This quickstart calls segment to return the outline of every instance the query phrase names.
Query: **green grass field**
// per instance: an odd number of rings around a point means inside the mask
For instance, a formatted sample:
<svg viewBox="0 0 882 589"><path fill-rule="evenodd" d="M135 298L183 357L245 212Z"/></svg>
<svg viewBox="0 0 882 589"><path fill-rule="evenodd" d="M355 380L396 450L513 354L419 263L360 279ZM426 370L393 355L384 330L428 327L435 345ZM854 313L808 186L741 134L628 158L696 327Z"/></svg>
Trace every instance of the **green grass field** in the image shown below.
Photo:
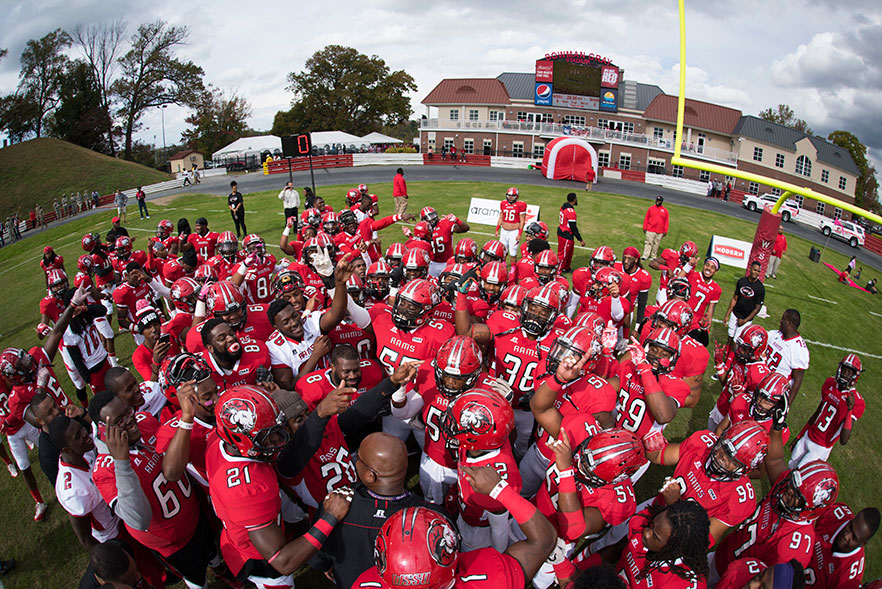
<svg viewBox="0 0 882 589"><path fill-rule="evenodd" d="M882 326L882 305L882 299L839 284L831 271L808 260L809 241L792 237L777 280L769 280L766 302L770 317L757 321L768 329L776 328L782 312L791 306L802 312L802 335L808 340L876 356L862 355L865 371L858 384L867 401L867 412L856 427L849 445L837 447L830 458L842 481L840 499L857 509L878 503L875 465L882 452L871 431L882 417L873 392L882 386L882 348L876 338ZM33 523L33 503L21 478L13 480L0 470L0 508L4 514L0 531L0 557L17 559L17 570L1 579L6 587L75 587L87 559L45 479L39 485L50 506L48 521ZM75 273L76 258L82 253L79 243L85 231L109 229L111 211L78 220L0 250L0 298L4 311L0 317L0 346L30 347L38 342L33 329L39 320L38 302L45 291L39 261L43 245L50 244L65 257L68 270ZM611 245L619 256L626 245L642 246L641 223L649 200L597 192L579 195L579 224L588 245ZM708 212L670 205L671 231L661 245L673 248L690 238L704 251L713 233L751 241L756 224ZM233 229L223 198L191 193L160 204L151 203L152 220L139 221L135 215L129 229L141 249L160 219L207 216L214 231ZM428 183L410 182L410 211L429 205L465 218L470 197L500 198L506 186L487 183ZM845 351L810 343L811 365L791 413L790 428L798 432L817 405L821 384L834 370ZM284 222L276 193L246 194L248 230L260 233L270 245L277 243ZM706 377L701 402L694 410L682 410L666 431L668 439L678 440L703 427L721 385ZM525 201L542 206L542 219L554 228L566 189L527 187L520 192ZM716 316L720 320L741 270L725 266L716 276L724 291ZM638 500L650 497L671 469L653 467L637 486ZM866 580L882 576L882 534L869 544ZM331 186L319 191L329 204L341 208L347 186ZM331 587L321 576L309 570L298 581L299 587ZM372 186L380 196L383 214L391 213L391 184ZM475 225L470 236L481 244L492 237L493 227ZM133 348L129 334L116 338L119 358L129 357ZM393 226L383 231L384 245L403 238L400 227ZM828 250L822 260L843 268L848 258ZM587 264L588 252L577 248L575 263ZM715 323L713 336L725 339L724 326ZM72 393L65 371L59 366L58 374ZM768 484L758 484L758 496L765 494ZM875 272L863 263L866 277ZM410 484L419 486L415 476Z"/></svg>

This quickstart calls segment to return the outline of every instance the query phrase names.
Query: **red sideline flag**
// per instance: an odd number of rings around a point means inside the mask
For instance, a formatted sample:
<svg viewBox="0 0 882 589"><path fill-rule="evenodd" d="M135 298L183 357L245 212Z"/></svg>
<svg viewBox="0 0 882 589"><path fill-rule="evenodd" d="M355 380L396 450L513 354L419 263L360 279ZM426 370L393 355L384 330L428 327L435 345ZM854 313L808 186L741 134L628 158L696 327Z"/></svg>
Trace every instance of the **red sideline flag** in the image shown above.
<svg viewBox="0 0 882 589"><path fill-rule="evenodd" d="M746 274L749 274L749 268L753 261L758 261L761 266L760 281L765 279L766 271L774 242L781 222L781 214L772 214L769 209L764 209L761 215L754 238L749 258L748 267Z"/></svg>

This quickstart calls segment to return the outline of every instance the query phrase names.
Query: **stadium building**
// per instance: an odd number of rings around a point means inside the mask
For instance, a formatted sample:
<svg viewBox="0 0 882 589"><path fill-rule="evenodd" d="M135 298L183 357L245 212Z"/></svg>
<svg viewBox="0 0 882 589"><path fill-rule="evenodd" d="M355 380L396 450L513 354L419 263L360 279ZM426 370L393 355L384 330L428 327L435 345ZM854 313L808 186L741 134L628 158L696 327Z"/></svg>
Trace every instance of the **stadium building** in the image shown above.
<svg viewBox="0 0 882 589"><path fill-rule="evenodd" d="M421 101L427 109L421 123L420 142L426 152L430 146L435 154L453 147L468 154L542 159L547 142L561 136L579 136L590 142L597 152L598 165L606 169L665 175L707 182L711 173L671 165L676 138L677 95L666 94L659 86L624 79L624 71L602 56L580 52L549 53L536 61L534 73L503 73L495 78L444 79ZM819 138L743 113L737 109L686 98L682 152L684 156L787 181L853 204L858 170L848 151ZM752 182L719 177L721 181L732 179L737 190L755 194L767 192L779 193L778 189ZM795 196L800 205L831 217L841 217L841 209L825 210L824 203L802 202L802 196Z"/></svg>

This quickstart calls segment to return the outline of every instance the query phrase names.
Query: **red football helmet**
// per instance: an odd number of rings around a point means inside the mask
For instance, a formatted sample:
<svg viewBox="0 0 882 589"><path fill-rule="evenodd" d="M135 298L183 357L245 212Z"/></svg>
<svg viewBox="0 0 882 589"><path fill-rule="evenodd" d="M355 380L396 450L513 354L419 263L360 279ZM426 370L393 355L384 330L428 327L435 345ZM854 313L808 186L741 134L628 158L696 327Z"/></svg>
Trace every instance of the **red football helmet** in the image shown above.
<svg viewBox="0 0 882 589"><path fill-rule="evenodd" d="M555 279L559 264L559 260L556 254L550 250L541 251L535 261L535 275L538 282L543 285L547 284Z"/></svg>
<svg viewBox="0 0 882 589"><path fill-rule="evenodd" d="M437 224L439 220L439 216L435 209L431 207L427 206L421 209L420 214L420 220L427 223L429 227L434 228Z"/></svg>
<svg viewBox="0 0 882 589"><path fill-rule="evenodd" d="M790 471L775 484L770 492L772 496L771 506L781 516L792 521L810 521L816 519L819 514L836 501L839 489L839 481L837 473L827 462L820 460L814 460ZM787 492L792 489L792 494Z"/></svg>
<svg viewBox="0 0 882 589"><path fill-rule="evenodd" d="M288 269L284 269L275 274L273 277L271 286L274 294L274 298L281 298L283 294L299 291L303 292L305 288L305 284L300 274Z"/></svg>
<svg viewBox="0 0 882 589"><path fill-rule="evenodd" d="M572 357L579 359L589 353L589 358L584 367L582 372L590 372L593 368L595 362L602 352L601 338L592 328L581 326L575 326L570 328L563 334L559 336L554 340L547 357L547 374L555 374L560 364L564 359Z"/></svg>
<svg viewBox="0 0 882 589"><path fill-rule="evenodd" d="M118 237L115 242L115 251L118 258L125 261L132 253L132 241L130 237L124 235Z"/></svg>
<svg viewBox="0 0 882 589"><path fill-rule="evenodd" d="M523 287L517 284L513 284L506 287L501 294L498 304L498 308L504 311L508 311L517 314L521 313L522 307L528 291Z"/></svg>
<svg viewBox="0 0 882 589"><path fill-rule="evenodd" d="M652 328L667 327L675 330L680 337L684 336L690 329L693 319L693 311L683 300L673 299L665 302L656 312L652 317Z"/></svg>
<svg viewBox="0 0 882 589"><path fill-rule="evenodd" d="M367 185L363 183L358 185L358 190L359 194L365 195L368 194L369 189Z"/></svg>
<svg viewBox="0 0 882 589"><path fill-rule="evenodd" d="M347 292L356 304L361 305L364 299L364 284L362 280L358 275L353 273L347 281L346 284Z"/></svg>
<svg viewBox="0 0 882 589"><path fill-rule="evenodd" d="M735 354L737 359L744 363L756 361L763 357L768 344L768 333L761 325L753 324L740 331L735 340Z"/></svg>
<svg viewBox="0 0 882 589"><path fill-rule="evenodd" d="M321 249L326 249L331 260L334 260L336 256L336 247L330 236L327 233L321 232L314 237L305 242L301 252L301 261L312 268L312 256Z"/></svg>
<svg viewBox="0 0 882 589"><path fill-rule="evenodd" d="M600 337L606 325L604 320L600 315L595 312L589 312L584 312L576 316L575 325L589 328Z"/></svg>
<svg viewBox="0 0 882 589"><path fill-rule="evenodd" d="M91 275L94 267L92 257L88 254L84 254L78 258L77 265L78 270L86 274Z"/></svg>
<svg viewBox="0 0 882 589"><path fill-rule="evenodd" d="M844 391L853 389L862 371L862 364L860 358L855 354L851 353L844 357L840 362L837 368L835 376L837 387L840 391Z"/></svg>
<svg viewBox="0 0 882 589"><path fill-rule="evenodd" d="M244 312L245 304L245 299L243 295L234 284L226 280L213 284L209 290L206 301L206 307L209 312L213 313L216 318L234 312L241 308Z"/></svg>
<svg viewBox="0 0 882 589"><path fill-rule="evenodd" d="M518 189L514 187L510 187L506 193L506 198L508 202L513 203L517 201L519 197L519 193Z"/></svg>
<svg viewBox="0 0 882 589"><path fill-rule="evenodd" d="M614 268L602 266L594 273L594 281L590 288L591 291L596 298L601 299L610 295L610 285L614 283L618 284L621 289L623 279L621 273Z"/></svg>
<svg viewBox="0 0 882 589"><path fill-rule="evenodd" d="M559 291L551 285L546 285L534 288L525 296L521 310L521 326L527 333L538 337L545 334L551 328L559 313L560 304Z"/></svg>
<svg viewBox="0 0 882 589"><path fill-rule="evenodd" d="M750 405L750 415L758 421L765 421L772 418L772 411L777 407L782 407L785 415L789 409L789 399L791 387L789 378L777 372L770 372L763 379L754 391Z"/></svg>
<svg viewBox="0 0 882 589"><path fill-rule="evenodd" d="M329 235L336 235L340 229L337 214L333 211L322 214L322 231Z"/></svg>
<svg viewBox="0 0 882 589"><path fill-rule="evenodd" d="M432 229L428 222L424 221L420 221L415 224L413 231L413 237L420 240L425 241L431 241L432 235Z"/></svg>
<svg viewBox="0 0 882 589"><path fill-rule="evenodd" d="M37 368L31 355L25 350L17 348L7 348L0 355L0 375L10 382L13 386L33 382L36 376Z"/></svg>
<svg viewBox="0 0 882 589"><path fill-rule="evenodd" d="M481 269L481 291L485 299L490 303L494 303L500 298L508 278L507 268L504 262L498 261L492 261L484 265Z"/></svg>
<svg viewBox="0 0 882 589"><path fill-rule="evenodd" d="M618 428L611 428L583 440L573 451L573 461L576 478L587 487L597 488L622 482L638 471L646 462L643 445L633 432Z"/></svg>
<svg viewBox="0 0 882 589"><path fill-rule="evenodd" d="M314 208L306 210L306 225L310 226L318 230L321 224L322 218L321 212Z"/></svg>
<svg viewBox="0 0 882 589"><path fill-rule="evenodd" d="M435 380L438 390L448 398L454 398L463 392L472 388L480 375L482 367L482 354L476 342L470 336L458 335L446 341L439 349L433 362L434 366Z"/></svg>
<svg viewBox="0 0 882 589"><path fill-rule="evenodd" d="M182 277L174 282L170 290L170 295L173 303L176 308L187 313L194 313L197 300L197 295L200 289L200 285L192 278L188 277Z"/></svg>
<svg viewBox="0 0 882 589"><path fill-rule="evenodd" d="M410 331L422 326L428 321L433 310L440 303L440 297L437 289L427 280L419 278L408 281L396 295L392 310L392 318L395 325L400 329Z"/></svg>
<svg viewBox="0 0 882 589"><path fill-rule="evenodd" d="M680 355L681 351L680 339L676 332L668 328L657 328L651 330L644 344L644 348L646 355L646 360L652 367L653 373L657 375L668 373L673 370ZM663 358L656 352L650 351L653 347L666 351L670 354L670 358Z"/></svg>
<svg viewBox="0 0 882 589"><path fill-rule="evenodd" d="M215 407L216 429L219 436L225 443L235 447L243 457L252 458L264 461L274 461L286 446L289 440L289 436L285 428L285 417L273 398L262 388L251 385L240 385L227 390L220 397Z"/></svg>
<svg viewBox="0 0 882 589"><path fill-rule="evenodd" d="M246 252L251 255L257 256L261 258L266 255L266 248L265 241L258 235L253 233L246 236L243 241L243 246Z"/></svg>
<svg viewBox="0 0 882 589"><path fill-rule="evenodd" d="M472 265L453 263L452 258L442 271L438 279L438 283L442 290L444 295L452 305L455 301L456 290L455 286L472 267Z"/></svg>
<svg viewBox="0 0 882 589"><path fill-rule="evenodd" d="M402 266L402 261L406 254L406 249L402 243L397 243L397 242L390 245L386 252L385 257L386 262L389 264L390 268L396 268Z"/></svg>
<svg viewBox="0 0 882 589"><path fill-rule="evenodd" d="M91 253L93 249L101 243L100 237L97 232L93 232L84 235L81 242L82 249L87 252Z"/></svg>
<svg viewBox="0 0 882 589"><path fill-rule="evenodd" d="M473 263L477 261L478 248L476 242L470 238L462 238L456 245L454 251L454 255L456 262L462 264Z"/></svg>
<svg viewBox="0 0 882 589"><path fill-rule="evenodd" d="M514 427L514 414L510 403L498 393L481 389L472 389L462 394L449 405L442 419L442 427L451 446L458 446L468 450L489 450L499 448L507 441L510 433Z"/></svg>
<svg viewBox="0 0 882 589"><path fill-rule="evenodd" d="M162 219L157 225L155 236L162 240L166 239L171 236L174 229L173 222L167 219Z"/></svg>
<svg viewBox="0 0 882 589"><path fill-rule="evenodd" d="M218 281L218 275L216 269L212 265L203 263L196 268L193 278L201 285L207 282L210 283Z"/></svg>
<svg viewBox="0 0 882 589"><path fill-rule="evenodd" d="M430 260L428 255L424 250L416 248L412 248L408 250L403 259L402 266L404 270L404 276L406 282L417 278L426 278L428 274Z"/></svg>
<svg viewBox="0 0 882 589"><path fill-rule="evenodd" d="M173 356L167 356L163 362L159 375L158 384L168 400L178 405L177 396L178 387L184 383L191 381L201 382L206 379L211 378L211 369L206 361L202 356L188 353L183 353Z"/></svg>
<svg viewBox="0 0 882 589"><path fill-rule="evenodd" d="M612 249L608 246L603 245L595 249L588 264L593 274L599 269L603 267L612 267L616 261L616 257Z"/></svg>
<svg viewBox="0 0 882 589"><path fill-rule="evenodd" d="M494 261L503 262L505 259L506 253L505 248L500 241L494 239L486 242L482 247L479 257L482 264L486 264Z"/></svg>
<svg viewBox="0 0 882 589"><path fill-rule="evenodd" d="M697 255L698 251L697 245L692 241L686 241L680 246L679 253L680 261L683 265L688 262L690 258Z"/></svg>
<svg viewBox="0 0 882 589"><path fill-rule="evenodd" d="M443 589L452 587L456 580L456 571L460 545L460 536L456 529L447 518L427 507L407 507L395 513L385 521L375 540L374 557L377 570L385 585L392 587L406 586L415 589Z"/></svg>
<svg viewBox="0 0 882 589"><path fill-rule="evenodd" d="M356 189L352 189L347 192L346 199L347 205L352 206L358 205L360 202L362 193Z"/></svg>
<svg viewBox="0 0 882 589"><path fill-rule="evenodd" d="M686 277L679 277L677 278L672 278L668 283L666 287L666 293L669 299L676 298L687 302L691 296L691 285Z"/></svg>
<svg viewBox="0 0 882 589"><path fill-rule="evenodd" d="M61 297L68 288L69 286L68 278L65 272L60 269L52 269L47 275L47 285L50 293L56 297Z"/></svg>
<svg viewBox="0 0 882 589"><path fill-rule="evenodd" d="M548 236L548 230L547 225L543 222L532 221L525 226L524 230L524 234L528 236L532 239L540 239L547 240Z"/></svg>
<svg viewBox="0 0 882 589"><path fill-rule="evenodd" d="M369 266L366 272L365 283L365 293L369 296L376 299L385 299L389 293L389 285L391 268L382 258Z"/></svg>
<svg viewBox="0 0 882 589"><path fill-rule="evenodd" d="M549 285L553 288L557 289L558 299L560 301L558 310L562 313L566 312L565 311L569 300L569 290L566 285L565 285L559 281L552 281Z"/></svg>
<svg viewBox="0 0 882 589"><path fill-rule="evenodd" d="M748 419L729 426L716 441L709 451L705 463L706 474L712 479L722 481L736 481L758 467L766 458L770 439L769 432L755 421ZM724 468L720 453L725 454L729 461L738 465L734 471Z"/></svg>
<svg viewBox="0 0 882 589"><path fill-rule="evenodd" d="M226 261L232 263L237 261L238 247L238 240L235 234L230 231L224 231L219 237L217 243L217 251Z"/></svg>

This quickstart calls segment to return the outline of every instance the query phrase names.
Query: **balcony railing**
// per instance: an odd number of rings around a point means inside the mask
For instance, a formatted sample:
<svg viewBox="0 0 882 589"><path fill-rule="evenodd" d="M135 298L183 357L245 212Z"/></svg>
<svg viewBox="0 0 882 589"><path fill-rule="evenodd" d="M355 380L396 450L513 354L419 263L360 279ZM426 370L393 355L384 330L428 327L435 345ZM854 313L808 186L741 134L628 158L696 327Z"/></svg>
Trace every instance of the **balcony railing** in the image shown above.
<svg viewBox="0 0 882 589"><path fill-rule="evenodd" d="M592 127L565 124L501 120L502 121L439 121L439 119L422 119L420 129L427 130L476 130L498 132L521 132L540 135L577 136L609 143L638 146L644 148L670 152L674 151L673 141L656 138L645 134ZM737 163L737 152L733 152L685 142L681 146L681 153L704 159L708 159L733 164Z"/></svg>

